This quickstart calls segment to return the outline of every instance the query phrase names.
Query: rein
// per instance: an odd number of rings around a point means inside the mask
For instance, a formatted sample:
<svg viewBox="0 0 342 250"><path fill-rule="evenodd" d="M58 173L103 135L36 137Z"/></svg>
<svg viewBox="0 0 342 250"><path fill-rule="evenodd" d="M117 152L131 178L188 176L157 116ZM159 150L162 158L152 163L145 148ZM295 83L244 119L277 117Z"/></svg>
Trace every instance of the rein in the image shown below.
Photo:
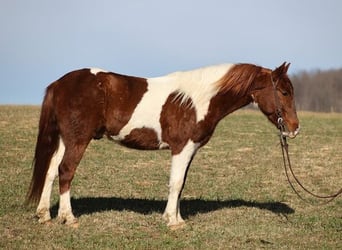
<svg viewBox="0 0 342 250"><path fill-rule="evenodd" d="M283 161L284 168L287 179L292 189L301 200L308 202L308 200L302 197L295 187L293 183L291 182L289 172L291 174L297 184L307 193L316 198L324 200L322 204L326 204L332 201L342 193L342 188L334 194L328 195L319 195L314 193L306 188L299 180L295 174L292 167L289 155L289 147L286 136L284 135L286 131L284 121L282 117L282 113L281 111L279 98L277 94L277 90L276 88L278 81L278 79L275 83L271 74L271 79L273 86L276 106L276 110L277 120L279 132L280 144L282 153Z"/></svg>

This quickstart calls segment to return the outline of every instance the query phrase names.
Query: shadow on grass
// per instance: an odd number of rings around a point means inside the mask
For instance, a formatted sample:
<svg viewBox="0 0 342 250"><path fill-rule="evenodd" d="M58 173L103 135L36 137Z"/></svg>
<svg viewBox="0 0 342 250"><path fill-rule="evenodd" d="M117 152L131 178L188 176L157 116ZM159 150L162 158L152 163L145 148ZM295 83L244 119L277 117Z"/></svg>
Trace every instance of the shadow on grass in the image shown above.
<svg viewBox="0 0 342 250"><path fill-rule="evenodd" d="M161 213L164 211L166 204L165 200L142 199L136 198L101 197L82 197L71 200L73 211L76 216L91 214L96 212L109 211L113 210L118 211L128 210L143 214L149 214L155 212ZM183 199L181 202L181 212L184 218L200 213L207 213L225 208L250 207L270 211L276 214L280 214L285 215L294 213L294 209L283 203L279 202L268 202L246 201L241 199L231 200L215 200L193 199ZM55 204L52 208L52 215L56 216L58 208L58 204Z"/></svg>

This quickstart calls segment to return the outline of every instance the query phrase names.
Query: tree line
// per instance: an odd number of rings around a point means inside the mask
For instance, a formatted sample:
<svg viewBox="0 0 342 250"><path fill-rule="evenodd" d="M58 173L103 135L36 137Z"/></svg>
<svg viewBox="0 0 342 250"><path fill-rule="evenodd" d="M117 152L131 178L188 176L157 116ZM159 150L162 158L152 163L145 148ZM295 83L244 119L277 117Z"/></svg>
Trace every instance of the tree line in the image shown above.
<svg viewBox="0 0 342 250"><path fill-rule="evenodd" d="M338 69L336 70L332 70L322 71L318 70L309 72L307 71L302 71L290 76L295 92L295 98L297 110L304 110L318 112L342 112L342 69Z"/></svg>

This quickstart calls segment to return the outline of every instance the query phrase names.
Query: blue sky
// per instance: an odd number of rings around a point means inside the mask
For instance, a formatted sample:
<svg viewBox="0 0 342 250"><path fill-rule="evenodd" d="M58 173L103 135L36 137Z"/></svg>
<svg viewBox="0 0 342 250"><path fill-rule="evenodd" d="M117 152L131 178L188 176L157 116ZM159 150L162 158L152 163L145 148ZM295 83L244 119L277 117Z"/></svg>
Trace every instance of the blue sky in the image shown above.
<svg viewBox="0 0 342 250"><path fill-rule="evenodd" d="M147 77L163 75L174 71L191 69L203 66L228 62L250 62L273 69L284 61L291 62L290 74L303 70L342 68L342 0L289 0L285 1L267 0L241 0L237 1L225 0L175 0L171 1L151 0L99 0L95 1L81 0L61 0L57 1L39 0L1 0L0 17L0 104L41 104L46 86L66 73L72 70L85 67L98 67L120 73Z"/></svg>

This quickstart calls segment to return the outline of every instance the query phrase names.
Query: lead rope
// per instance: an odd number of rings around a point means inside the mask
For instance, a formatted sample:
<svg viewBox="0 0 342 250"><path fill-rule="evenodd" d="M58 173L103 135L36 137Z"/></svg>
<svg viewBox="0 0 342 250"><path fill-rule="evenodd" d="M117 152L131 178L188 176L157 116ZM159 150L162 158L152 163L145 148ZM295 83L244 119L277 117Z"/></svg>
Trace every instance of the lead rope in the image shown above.
<svg viewBox="0 0 342 250"><path fill-rule="evenodd" d="M276 109L277 121L278 125L280 142L282 152L284 168L287 179L292 189L301 200L308 202L307 198L305 200L296 189L290 179L289 171L297 184L306 192L314 197L326 200L321 204L326 204L332 201L342 193L342 188L337 192L333 194L329 195L318 195L309 190L302 184L294 173L291 163L289 155L289 149L286 136L284 136L285 132L285 126L284 121L282 117L282 111L281 111L279 98L277 94L277 88L278 79L275 83L271 73L271 80L273 85L275 101Z"/></svg>
<svg viewBox="0 0 342 250"><path fill-rule="evenodd" d="M333 194L329 195L319 195L314 193L306 188L299 180L295 174L292 168L291 162L290 160L287 140L285 136L283 136L283 133L285 129L282 118L278 118L278 122L280 130L280 143L282 152L284 168L287 179L292 189L300 199L306 202L308 202L308 201L309 200L303 198L296 189L290 179L289 172L289 170L291 174L297 184L306 192L314 197L325 200L322 204L326 204L332 201L342 193L342 188L337 192ZM312 202L309 202L310 203L312 204Z"/></svg>

